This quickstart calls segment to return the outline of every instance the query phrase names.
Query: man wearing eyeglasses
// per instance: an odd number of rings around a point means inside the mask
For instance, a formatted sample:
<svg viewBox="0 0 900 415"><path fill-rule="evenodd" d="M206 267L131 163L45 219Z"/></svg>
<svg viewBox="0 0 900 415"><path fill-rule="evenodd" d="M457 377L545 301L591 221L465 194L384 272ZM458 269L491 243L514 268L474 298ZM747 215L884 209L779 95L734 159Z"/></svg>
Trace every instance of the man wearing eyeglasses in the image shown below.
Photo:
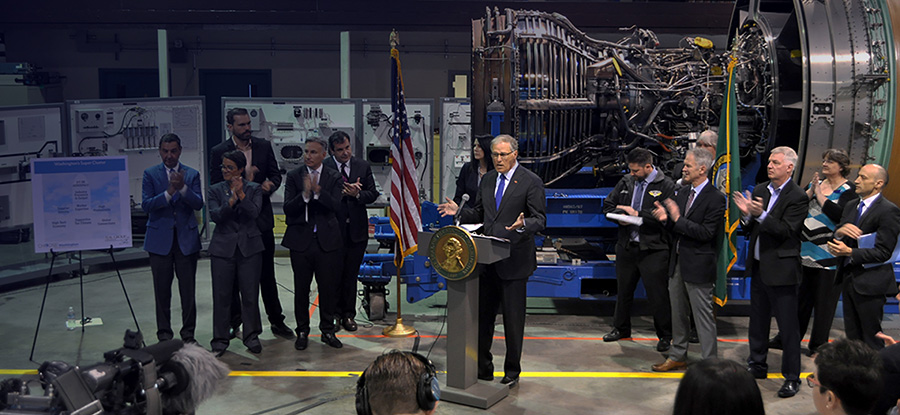
<svg viewBox="0 0 900 415"><path fill-rule="evenodd" d="M862 415L869 414L883 388L882 362L877 353L863 342L856 340L840 339L818 347L814 362L816 367L813 373L807 377L807 384L812 390L814 406L820 415Z"/></svg>
<svg viewBox="0 0 900 415"><path fill-rule="evenodd" d="M504 363L504 376L500 382L512 388L517 385L520 373L525 321L526 282L536 268L534 234L544 229L546 223L544 186L542 180L535 174L517 163L518 141L505 133L493 139L491 143L491 155L495 169L485 174L476 195L474 208L463 208L459 215L460 223L479 223L483 221L485 235L510 239L510 258L486 266L479 279L479 311L478 378L482 380L493 380L493 367L491 350L496 314L502 310L506 342L506 357ZM446 203L439 205L438 209L442 216L455 215L460 208L452 199L445 197Z"/></svg>
<svg viewBox="0 0 900 415"><path fill-rule="evenodd" d="M245 108L231 108L226 115L226 126L231 136L223 142L212 148L209 161L211 185L223 181L223 176L221 171L222 155L229 151L238 150L244 153L247 161L244 171L245 178L249 181L258 183L263 191L262 205L257 221L262 237L265 249L261 254L260 291L267 316L274 334L287 338L293 338L293 332L284 322L285 318L278 294L274 265L275 240L274 235L274 216L270 197L282 183L282 177L270 141L252 136L251 117ZM241 323L241 302L239 296L239 290L235 287L231 310L232 337L236 336L236 332Z"/></svg>

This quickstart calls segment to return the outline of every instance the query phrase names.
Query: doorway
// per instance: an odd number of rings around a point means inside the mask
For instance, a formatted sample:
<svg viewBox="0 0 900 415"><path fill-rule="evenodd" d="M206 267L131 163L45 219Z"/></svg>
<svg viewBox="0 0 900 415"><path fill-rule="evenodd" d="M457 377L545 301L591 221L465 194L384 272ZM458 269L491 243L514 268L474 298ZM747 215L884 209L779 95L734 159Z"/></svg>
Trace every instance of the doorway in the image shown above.
<svg viewBox="0 0 900 415"><path fill-rule="evenodd" d="M225 123L222 105L222 97L272 97L272 79L271 70L241 70L219 69L200 69L199 74L199 94L205 97L206 123L206 144L207 164L211 148L225 140Z"/></svg>
<svg viewBox="0 0 900 415"><path fill-rule="evenodd" d="M154 68L144 69L131 69L99 68L99 99L146 98L159 97L159 70ZM170 83L169 94L171 97L171 81Z"/></svg>

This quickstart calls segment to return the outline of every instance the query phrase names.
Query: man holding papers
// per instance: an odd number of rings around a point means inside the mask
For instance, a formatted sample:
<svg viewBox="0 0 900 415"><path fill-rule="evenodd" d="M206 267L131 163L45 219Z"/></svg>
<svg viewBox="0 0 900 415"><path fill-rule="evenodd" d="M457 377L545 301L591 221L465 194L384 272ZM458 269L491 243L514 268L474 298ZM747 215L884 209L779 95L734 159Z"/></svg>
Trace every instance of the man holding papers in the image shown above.
<svg viewBox="0 0 900 415"><path fill-rule="evenodd" d="M612 331L604 336L603 341L610 342L631 337L631 310L637 282L642 279L653 315L655 332L658 338L657 349L661 353L669 350L672 337L672 323L668 288L669 252L670 235L661 222L654 217L655 203L674 197L675 183L653 166L653 153L643 148L636 148L627 153L626 160L630 173L622 178L603 203L603 214L616 221L614 214L621 214L637 220L630 220L620 216L616 254L617 297L614 314Z"/></svg>
<svg viewBox="0 0 900 415"><path fill-rule="evenodd" d="M835 233L835 241L827 243L833 255L847 258L839 264L837 283L845 283L843 293L843 308L846 338L861 340L877 350L884 348L884 342L875 335L882 330L881 323L887 295L896 295L898 290L891 264L883 263L891 258L900 232L900 209L893 203L882 197L881 193L888 180L888 174L881 165L869 164L862 167L855 182L856 192L860 198L859 203L849 203L845 206L840 224ZM874 238L874 243L864 243L864 239Z"/></svg>

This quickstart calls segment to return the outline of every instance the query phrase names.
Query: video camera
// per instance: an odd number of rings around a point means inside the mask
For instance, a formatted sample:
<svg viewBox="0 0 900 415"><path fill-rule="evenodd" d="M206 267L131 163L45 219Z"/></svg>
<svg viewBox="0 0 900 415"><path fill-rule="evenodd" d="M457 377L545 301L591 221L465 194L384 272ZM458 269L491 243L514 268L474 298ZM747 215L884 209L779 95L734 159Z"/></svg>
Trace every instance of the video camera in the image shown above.
<svg viewBox="0 0 900 415"><path fill-rule="evenodd" d="M104 361L82 368L58 361L43 362L38 371L44 394L40 396L30 395L27 382L20 379L8 379L0 383L0 415L48 414L65 415L160 415L192 413L201 402L211 396L218 381L228 375L229 369L211 353L199 346L172 339L140 349L141 333L129 331L125 332L125 347L104 353Z"/></svg>

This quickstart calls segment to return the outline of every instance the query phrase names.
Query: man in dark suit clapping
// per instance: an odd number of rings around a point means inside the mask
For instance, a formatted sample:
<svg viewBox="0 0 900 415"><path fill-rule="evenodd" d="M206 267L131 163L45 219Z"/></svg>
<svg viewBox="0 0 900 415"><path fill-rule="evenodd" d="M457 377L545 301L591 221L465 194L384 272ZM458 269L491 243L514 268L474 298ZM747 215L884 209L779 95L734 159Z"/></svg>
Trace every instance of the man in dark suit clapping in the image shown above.
<svg viewBox="0 0 900 415"><path fill-rule="evenodd" d="M655 202L654 215L675 237L670 249L669 272L669 293L671 305L673 340L671 350L665 362L652 366L652 370L661 372L685 368L690 329L690 314L692 309L700 342L703 359L717 357L717 332L713 306L713 298L717 273L718 244L720 240L726 203L726 196L713 185L707 177L708 171L713 162L713 155L705 149L696 148L689 151L684 161L681 178L686 185L677 192L674 200L666 199L662 204Z"/></svg>
<svg viewBox="0 0 900 415"><path fill-rule="evenodd" d="M491 350L496 314L502 309L507 351L504 366L505 375L500 382L511 387L517 385L521 369L521 358L524 334L526 290L527 280L536 268L534 234L544 229L546 222L544 185L539 177L517 163L518 142L510 135L498 135L491 143L491 155L496 169L485 174L481 182L473 210L465 208L459 214L461 223L479 223L483 221L484 234L509 239L511 245L509 258L487 266L479 278L478 379L493 380L493 367ZM454 215L460 207L449 198L445 198L447 203L439 205L439 211L443 216Z"/></svg>
<svg viewBox="0 0 900 415"><path fill-rule="evenodd" d="M862 166L855 181L856 193L861 197L858 203L849 203L845 206L840 224L835 233L836 241L827 243L834 256L847 258L839 267L837 283L845 283L843 293L843 310L846 335L848 339L861 340L876 350L884 349L884 341L875 335L880 332L886 295L895 295L898 291L892 265L883 263L890 259L895 247L900 229L900 209L881 194L884 186L888 180L888 174L882 166L875 164ZM865 235L874 239L874 244L863 244L858 241Z"/></svg>
<svg viewBox="0 0 900 415"><path fill-rule="evenodd" d="M735 192L734 200L742 215L742 224L750 233L749 249L746 268L751 280L751 304L749 328L750 355L748 359L748 370L758 379L767 378L767 366L766 362L771 318L773 313L783 337L782 373L786 381L777 393L780 398L792 397L799 391L800 359L800 346L798 312L798 287L801 275L800 246L800 230L807 213L808 199L805 192L790 179L798 159L796 152L788 147L776 147L771 151L767 168L770 181L758 184L752 194Z"/></svg>
<svg viewBox="0 0 900 415"><path fill-rule="evenodd" d="M314 275L318 286L321 340L333 348L341 348L342 344L335 335L335 315L341 256L341 235L337 218L341 197L341 179L336 170L323 168L327 143L322 139L317 137L306 140L305 165L288 173L286 180L284 210L288 226L283 237L282 245L289 249L294 277L295 296L294 305L297 323L295 349L302 350L307 349L310 324L308 309L310 301L310 286Z"/></svg>
<svg viewBox="0 0 900 415"><path fill-rule="evenodd" d="M340 326L349 331L357 331L355 319L356 313L357 279L368 242L368 218L366 212L366 205L375 201L379 194L376 188L374 179L369 162L352 156L352 143L348 134L339 130L329 137L329 146L332 156L325 159L324 165L339 172L341 179L341 201L338 217L344 246L342 268L339 278L338 296L336 313Z"/></svg>

